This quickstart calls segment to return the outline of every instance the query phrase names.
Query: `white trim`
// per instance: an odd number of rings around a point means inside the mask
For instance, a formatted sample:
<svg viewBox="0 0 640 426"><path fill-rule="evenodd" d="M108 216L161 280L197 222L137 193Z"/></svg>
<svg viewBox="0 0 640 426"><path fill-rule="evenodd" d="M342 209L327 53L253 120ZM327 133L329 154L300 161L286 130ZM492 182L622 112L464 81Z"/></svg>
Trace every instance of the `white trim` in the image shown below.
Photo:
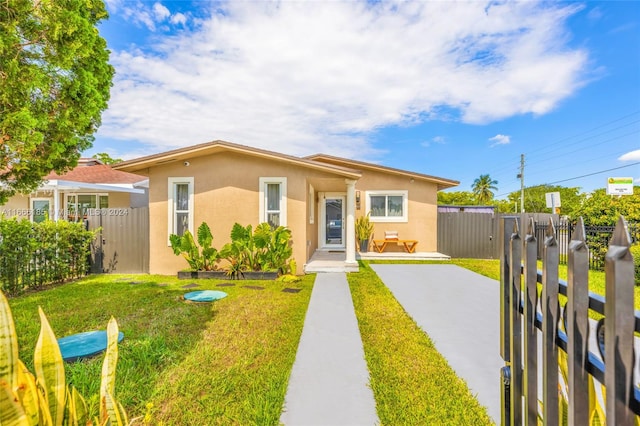
<svg viewBox="0 0 640 426"><path fill-rule="evenodd" d="M266 207L266 194L265 189L267 184L280 184L280 226L287 226L287 177L259 177L259 214L258 223L268 222Z"/></svg>
<svg viewBox="0 0 640 426"><path fill-rule="evenodd" d="M38 190L53 190L58 189L62 191L95 191L118 192L122 192L140 194L144 194L144 189L133 188L133 184L95 184L80 182L61 180L48 180L39 186Z"/></svg>
<svg viewBox="0 0 640 426"><path fill-rule="evenodd" d="M71 209L69 209L69 198L73 196L73 203L71 203L73 207L73 211L75 212L75 220L78 221L80 220L78 205L78 196L94 196L96 204L96 209L100 209L100 197L107 197L108 201L109 194L105 192L64 192L64 216L66 216L65 220L69 220Z"/></svg>
<svg viewBox="0 0 640 426"><path fill-rule="evenodd" d="M189 208L188 229L193 235L194 231L194 177L168 177L167 185L168 191L167 207L168 217L168 245L170 246L169 236L176 233L175 214L175 202L174 198L175 194L175 184L188 184Z"/></svg>
<svg viewBox="0 0 640 426"><path fill-rule="evenodd" d="M33 204L36 201L47 201L49 209L48 210L48 214L47 216L49 220L52 220L52 212L51 205L53 200L51 198L45 197L34 197L32 198L30 197L29 205L30 209L30 221L34 223L34 215L36 210Z"/></svg>
<svg viewBox="0 0 640 426"><path fill-rule="evenodd" d="M346 251L346 255L345 264L357 266L356 255L355 226L355 186L356 182L355 180L345 179L347 189L346 198L346 228L345 226L346 233L345 237Z"/></svg>
<svg viewBox="0 0 640 426"><path fill-rule="evenodd" d="M390 223L397 223L408 222L408 190L377 190L373 191L366 191L365 198L365 212L371 212L371 196L403 196L403 216L390 216L382 217L370 215L371 222L377 222L381 223L385 222Z"/></svg>
<svg viewBox="0 0 640 426"><path fill-rule="evenodd" d="M319 248L322 249L344 249L346 246L346 231L345 227L346 215L346 208L347 194L342 192L319 192L318 194L320 199L319 206L318 234ZM326 230L327 226L326 219L326 199L340 199L342 202L342 232L341 236L342 244L326 244Z"/></svg>

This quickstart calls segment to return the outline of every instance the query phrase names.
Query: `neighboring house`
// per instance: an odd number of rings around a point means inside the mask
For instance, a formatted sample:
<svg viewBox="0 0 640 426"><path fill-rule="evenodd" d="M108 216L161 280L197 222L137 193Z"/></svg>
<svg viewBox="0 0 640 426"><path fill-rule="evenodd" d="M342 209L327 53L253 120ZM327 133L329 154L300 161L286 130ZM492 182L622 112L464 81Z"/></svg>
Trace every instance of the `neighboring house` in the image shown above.
<svg viewBox="0 0 640 426"><path fill-rule="evenodd" d="M230 240L229 235L233 224L237 222L244 226L264 222L288 227L292 231L293 255L299 265L306 264L316 250L344 250L347 264L357 264L355 254L356 245L354 223L356 217L371 212L371 220L375 226L374 235L383 238L385 229L398 231L400 237L419 240L419 251L437 251L437 191L458 185L456 181L325 155L301 158L221 141L215 141L122 162L113 167L118 170L145 175L149 178L150 253L149 272L153 274L174 274L186 266L183 258L174 255L169 244L169 234L181 234L188 229L193 233L202 222L207 222L214 236L214 246L220 248Z"/></svg>
<svg viewBox="0 0 640 426"><path fill-rule="evenodd" d="M53 172L43 178L43 182L35 192L30 194L19 194L12 197L5 204L0 207L0 212L7 217L15 216L28 218L33 221L39 222L49 218L55 220L61 219L73 221L79 221L86 217L88 209L105 208L113 209L117 208L144 207L148 206L148 179L144 176L116 170L93 158L83 158L78 161L78 166L66 173L59 175Z"/></svg>

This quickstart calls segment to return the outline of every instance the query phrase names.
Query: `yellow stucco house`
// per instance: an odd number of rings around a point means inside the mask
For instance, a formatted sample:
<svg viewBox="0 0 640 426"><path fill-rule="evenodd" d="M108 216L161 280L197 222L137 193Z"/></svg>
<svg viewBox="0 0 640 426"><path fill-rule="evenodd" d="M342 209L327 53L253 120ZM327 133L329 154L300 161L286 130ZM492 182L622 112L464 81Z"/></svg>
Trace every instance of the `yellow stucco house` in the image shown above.
<svg viewBox="0 0 640 426"><path fill-rule="evenodd" d="M149 180L150 253L149 272L153 274L174 274L186 266L182 257L174 256L169 243L169 234L182 234L187 228L193 233L202 222L207 222L214 236L214 246L219 248L229 241L229 233L235 222L245 225L266 222L287 227L292 231L293 255L299 265L306 264L316 251L344 251L346 265L357 265L354 220L370 211L376 237L382 237L387 230L397 231L400 236L417 240L421 251L437 251L437 191L458 185L457 181L321 154L302 158L220 141L215 141L130 160L114 165L114 169L146 176Z"/></svg>

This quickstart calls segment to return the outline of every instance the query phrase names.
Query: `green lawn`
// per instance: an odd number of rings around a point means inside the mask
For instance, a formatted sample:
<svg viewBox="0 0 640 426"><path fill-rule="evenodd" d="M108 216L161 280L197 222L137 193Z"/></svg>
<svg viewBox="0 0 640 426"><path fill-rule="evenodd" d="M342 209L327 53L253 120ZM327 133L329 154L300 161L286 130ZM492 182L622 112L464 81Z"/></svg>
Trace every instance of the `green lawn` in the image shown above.
<svg viewBox="0 0 640 426"><path fill-rule="evenodd" d="M370 373L370 381L376 401L377 412L382 425L485 425L493 424L486 411L471 394L465 382L456 375L425 333L408 315L367 263L360 263L360 272L347 274L361 334L367 363Z"/></svg>
<svg viewBox="0 0 640 426"><path fill-rule="evenodd" d="M133 418L150 412L150 424L278 424L289 376L295 356L315 276L310 274L295 284L259 281L236 281L234 287L218 288L219 280L200 280L198 289L214 289L227 291L230 296L212 304L185 303L180 298L187 290L181 287L192 282L164 276L146 276L98 275L36 293L10 299L19 339L20 356L32 370L33 351L39 330L37 306L43 307L57 336L104 328L113 315L126 336L120 347L116 395ZM383 425L408 424L492 424L485 408L481 406L435 348L428 336L412 320L366 263L362 263L360 273L347 274L361 333L379 418ZM96 411L102 357L67 365L67 378L87 397L92 410ZM499 260L455 259L449 262L498 280ZM592 291L604 292L603 273L592 273ZM281 292L285 286L301 288L302 292L295 294ZM265 286L265 290L247 289L244 285Z"/></svg>
<svg viewBox="0 0 640 426"><path fill-rule="evenodd" d="M19 337L20 357L32 371L33 351L39 330L37 306L42 306L57 336L105 328L110 316L115 316L126 338L121 344L117 372L116 395L132 417L144 415L151 403L152 424L278 424L289 375L293 364L314 279L313 275L305 276L300 283L285 285L302 289L301 293L282 293L284 285L278 282L252 281L236 281L236 287L217 288L218 280L201 280L197 289L222 289L230 296L212 304L196 304L183 302L180 296L189 290L180 287L191 282L164 276L136 276L98 275L44 291L13 298L9 301ZM102 356L85 361L66 365L67 377L88 400L92 409L96 411ZM247 289L243 285L264 286L265 290Z"/></svg>

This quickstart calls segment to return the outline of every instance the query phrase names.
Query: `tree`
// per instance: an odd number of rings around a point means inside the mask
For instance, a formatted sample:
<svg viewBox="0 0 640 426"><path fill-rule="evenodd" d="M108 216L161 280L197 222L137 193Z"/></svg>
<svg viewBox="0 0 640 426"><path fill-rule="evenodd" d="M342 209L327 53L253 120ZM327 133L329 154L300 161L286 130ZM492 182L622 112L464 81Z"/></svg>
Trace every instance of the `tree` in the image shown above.
<svg viewBox="0 0 640 426"><path fill-rule="evenodd" d="M580 191L580 187L570 187L554 186L545 184L525 188L524 206L526 212L545 213L552 213L550 208L546 207L546 193L553 192L560 192L561 207L560 208L561 214L573 217L576 209L580 207L585 196ZM511 205L517 203L519 212L520 199L521 195L520 191L515 191L507 195Z"/></svg>
<svg viewBox="0 0 640 426"><path fill-rule="evenodd" d="M438 204L443 205L473 205L477 204L474 194L470 192L466 191L457 191L445 192L441 191L437 193L437 200Z"/></svg>
<svg viewBox="0 0 640 426"><path fill-rule="evenodd" d="M113 158L107 153L97 153L92 156L92 158L98 159L100 161L104 164L109 165L118 163L124 161L121 159L117 158Z"/></svg>
<svg viewBox="0 0 640 426"><path fill-rule="evenodd" d="M53 170L63 173L76 165L81 152L91 146L94 133L101 123L101 113L107 106L114 69L108 62L109 51L95 26L108 16L102 0L67 1L61 0L5 0L0 8L0 204L17 192L30 192L37 188L43 176Z"/></svg>
<svg viewBox="0 0 640 426"><path fill-rule="evenodd" d="M497 187L498 181L491 179L489 174L481 175L479 178L475 179L472 188L474 194L479 205L486 204L492 200L494 196L493 191L497 191Z"/></svg>
<svg viewBox="0 0 640 426"><path fill-rule="evenodd" d="M631 223L640 223L640 186L634 186L634 195L629 195L617 196L607 195L605 189L598 189L586 196L584 201L575 212L572 219L582 216L586 225L602 225L614 226L620 215L624 216L627 221Z"/></svg>

